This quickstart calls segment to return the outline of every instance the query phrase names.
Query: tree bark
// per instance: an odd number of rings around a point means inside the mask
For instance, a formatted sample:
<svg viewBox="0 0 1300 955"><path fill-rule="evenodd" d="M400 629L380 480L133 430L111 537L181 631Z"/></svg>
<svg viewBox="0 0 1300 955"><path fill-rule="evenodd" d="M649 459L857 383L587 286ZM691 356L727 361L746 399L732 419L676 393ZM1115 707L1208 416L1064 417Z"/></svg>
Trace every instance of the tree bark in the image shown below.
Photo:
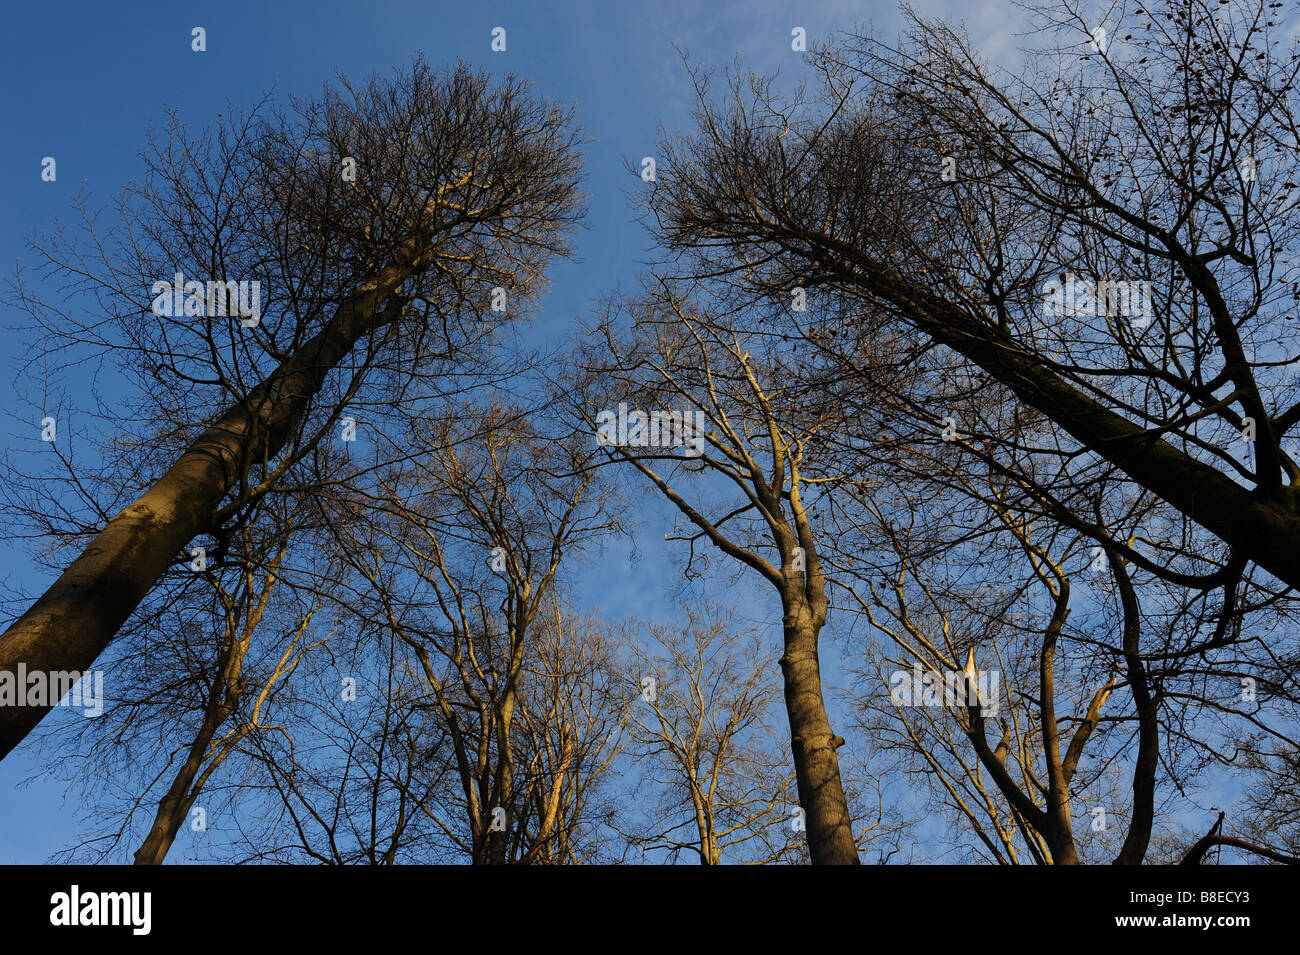
<svg viewBox="0 0 1300 955"><path fill-rule="evenodd" d="M1156 433L1142 428L1047 369L1038 358L1017 345L1008 334L967 314L962 308L915 284L845 242L791 225L788 231L778 229L773 237L801 248L808 261L825 268L871 298L890 304L903 320L936 341L965 356L1076 439L1191 519L1291 586L1300 588L1300 520L1295 495L1284 488L1246 488L1215 468L1179 450Z"/></svg>
<svg viewBox="0 0 1300 955"><path fill-rule="evenodd" d="M1059 584L1054 612L1045 633L1040 655L1040 720L1043 736L1043 745L1048 781L1045 799L1044 825L1042 832L1051 852L1053 863L1057 865L1077 865L1079 861L1073 838L1068 784L1061 754L1059 724L1055 707L1054 657L1058 640L1069 613L1069 583L1063 578Z"/></svg>
<svg viewBox="0 0 1300 955"><path fill-rule="evenodd" d="M1124 617L1123 641L1128 680L1138 719L1138 747L1133 776L1133 801L1131 822L1124 842L1113 864L1122 865L1141 865L1147 853L1155 815L1156 778L1159 767L1159 742L1158 701L1154 698L1140 650L1140 621L1136 593L1122 560L1111 551L1108 556L1120 593Z"/></svg>
<svg viewBox="0 0 1300 955"><path fill-rule="evenodd" d="M831 729L823 697L818 654L818 627L814 625L811 609L797 599L790 602L788 598L784 621L785 652L780 662L784 678L785 701L791 729L792 751L800 803L805 813L806 835L814 864L857 865L859 860L841 779L836 749L843 742Z"/></svg>
<svg viewBox="0 0 1300 955"><path fill-rule="evenodd" d="M216 731L234 709L234 700L223 700L216 708L208 710L200 731L191 745L186 760L159 805L154 821L146 838L134 856L134 865L161 865L174 842L180 827L199 793L198 789L191 790L192 784L199 774Z"/></svg>
<svg viewBox="0 0 1300 955"><path fill-rule="evenodd" d="M1238 549L1283 582L1300 588L1300 519L1290 499L1278 492L1251 491L1211 466L1193 458L1106 407L1041 366L993 328L975 326L957 307L899 282L887 282L887 297L896 303L911 303L908 315L922 331L966 356L1074 437L1195 522Z"/></svg>
<svg viewBox="0 0 1300 955"><path fill-rule="evenodd" d="M0 670L15 673L20 662L30 671L83 671L89 668L189 541L209 529L214 514L249 462L278 455L329 371L368 333L397 319L400 308L380 310L393 292L431 256L431 248L417 253L413 242L402 255L346 299L323 330L304 344L242 402L225 411L151 488L115 517L33 606L0 637ZM49 705L0 708L0 760L13 750L50 710Z"/></svg>

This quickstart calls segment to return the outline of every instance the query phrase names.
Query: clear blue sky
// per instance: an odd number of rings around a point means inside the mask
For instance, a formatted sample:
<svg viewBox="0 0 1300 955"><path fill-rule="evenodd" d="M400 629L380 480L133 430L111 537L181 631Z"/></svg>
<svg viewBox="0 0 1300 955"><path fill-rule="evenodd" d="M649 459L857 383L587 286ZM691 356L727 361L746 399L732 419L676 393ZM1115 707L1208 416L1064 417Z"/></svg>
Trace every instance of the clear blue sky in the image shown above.
<svg viewBox="0 0 1300 955"><path fill-rule="evenodd" d="M631 284L648 242L632 215L627 194L640 183L625 166L653 153L659 125L685 125L691 94L674 42L696 60L723 66L739 54L745 67L798 78L806 69L790 47L791 27L804 26L810 42L840 30L872 26L891 37L900 23L895 3L660 0L656 2L444 2L115 4L79 1L56 5L8 4L0 47L0 124L6 143L0 151L0 272L9 280L27 234L71 213L71 198L83 187L99 202L109 202L121 185L142 172L137 156L147 126L173 105L196 127L209 122L230 103L243 107L274 86L278 96L316 94L337 68L353 76L389 72L422 50L435 67L464 58L475 66L530 78L540 93L576 104L588 136L586 189L592 198L587 230L577 237L577 260L559 264L534 333L554 341L603 293ZM23 748L0 765L0 863L41 862L79 838L76 797L62 783L40 778L38 762ZM622 554L610 555L582 597L612 618L671 616L671 557L662 551L662 527L647 527L635 566ZM921 12L965 18L973 36L996 61L1012 53L1017 12L1004 0L931 0L914 4ZM0 373L0 433L6 441L32 440L36 424L13 390L9 362ZM0 544L0 585L8 592L40 593L50 578L30 568L24 550ZM22 315L0 308L7 357ZM45 155L57 158L57 182L42 183L39 164ZM491 30L498 25L507 29L507 52L490 52ZM191 52L191 28L206 28L207 52ZM174 856L183 856L185 832Z"/></svg>

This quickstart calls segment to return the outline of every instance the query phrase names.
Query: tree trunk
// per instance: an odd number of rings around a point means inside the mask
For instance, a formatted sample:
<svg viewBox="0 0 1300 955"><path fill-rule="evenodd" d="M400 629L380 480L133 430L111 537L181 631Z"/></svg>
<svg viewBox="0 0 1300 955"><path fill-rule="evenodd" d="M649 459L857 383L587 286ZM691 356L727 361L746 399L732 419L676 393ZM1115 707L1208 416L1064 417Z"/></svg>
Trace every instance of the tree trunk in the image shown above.
<svg viewBox="0 0 1300 955"><path fill-rule="evenodd" d="M155 484L111 521L33 606L0 637L0 671L15 673L20 662L30 671L85 671L90 667L170 565L196 535L208 531L216 510L249 462L274 457L282 449L307 406L329 372L364 335L395 320L400 309L379 309L429 253L415 254L413 245L404 260L387 266L345 301L325 328L292 355L242 403L233 406L214 422ZM0 708L0 760L38 724L51 705Z"/></svg>
<svg viewBox="0 0 1300 955"><path fill-rule="evenodd" d="M806 833L813 863L856 865L859 861L846 799L842 786L836 748L844 742L832 732L823 699L817 646L818 628L813 623L811 609L796 599L794 607L788 604L784 622L785 652L780 661L784 678L785 701L791 729L792 750L800 802L805 814Z"/></svg>
<svg viewBox="0 0 1300 955"><path fill-rule="evenodd" d="M211 688L200 729L190 747L186 759L159 805L151 829L133 858L136 865L158 865L162 863L211 770L204 777L196 787L193 782L199 777L211 743L217 731L236 709L242 692L242 668L249 644L247 637L260 619L266 603L265 598L247 622L243 638L235 632L234 621L228 621L229 639L223 651L218 674Z"/></svg>
<svg viewBox="0 0 1300 955"><path fill-rule="evenodd" d="M159 805L154 821L146 838L134 855L134 865L161 865L198 794L198 790L191 791L191 786L198 775L215 732L233 708L223 708L224 712L208 713L201 730L190 747L187 758Z"/></svg>
<svg viewBox="0 0 1300 955"><path fill-rule="evenodd" d="M1040 719L1048 785L1046 790L1042 834L1049 847L1054 865L1078 865L1079 861L1072 833L1072 819L1069 801L1069 787L1061 753L1059 724L1055 707L1054 656L1058 640L1069 614L1069 580L1062 579L1057 593L1054 613L1045 633L1040 656Z"/></svg>
<svg viewBox="0 0 1300 955"><path fill-rule="evenodd" d="M1130 826L1114 865L1139 865L1144 861L1149 845L1155 814L1156 777L1159 767L1159 741L1158 704L1153 695L1140 648L1140 617L1136 593L1122 561L1111 551L1109 558L1119 588L1124 616L1123 640L1128 680L1138 719L1138 746L1132 781L1133 799Z"/></svg>
<svg viewBox="0 0 1300 955"><path fill-rule="evenodd" d="M1300 588L1300 516L1295 508L1296 496L1288 490L1252 490L1173 446L1157 432L1147 431L1048 370L1001 331L974 320L959 307L897 277L893 272L848 247L843 248L854 265L849 271L860 288L896 306L914 327L965 356L1013 391L1021 400L1044 414L1086 446L1109 461L1136 482L1288 584Z"/></svg>

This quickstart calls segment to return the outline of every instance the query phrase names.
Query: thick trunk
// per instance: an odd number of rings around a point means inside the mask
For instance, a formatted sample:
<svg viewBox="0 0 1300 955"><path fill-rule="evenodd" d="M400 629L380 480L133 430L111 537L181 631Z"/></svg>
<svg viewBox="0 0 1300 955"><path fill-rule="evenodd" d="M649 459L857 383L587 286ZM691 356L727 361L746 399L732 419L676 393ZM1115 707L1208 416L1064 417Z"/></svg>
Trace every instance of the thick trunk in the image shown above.
<svg viewBox="0 0 1300 955"><path fill-rule="evenodd" d="M493 865L504 865L508 862L509 834L508 828L506 831L498 831L490 830L485 836L483 855L480 864Z"/></svg>
<svg viewBox="0 0 1300 955"><path fill-rule="evenodd" d="M511 827L517 824L509 800L492 806L483 820L484 830L481 834L472 861L473 865L508 865L510 855ZM499 807L506 808L505 816L499 817L494 812ZM495 828L497 818L501 818L501 828Z"/></svg>
<svg viewBox="0 0 1300 955"><path fill-rule="evenodd" d="M509 676L510 685L503 695L496 722L496 730L498 761L496 787L500 805L507 807L506 828L502 831L489 831L486 848L486 863L494 865L506 865L510 859L511 826L518 822L510 815L515 804L513 768L513 743L511 731L517 695L515 688L519 679L519 672L522 661L522 639L516 641L515 663Z"/></svg>
<svg viewBox="0 0 1300 955"><path fill-rule="evenodd" d="M849 277L856 288L895 307L906 321L933 339L958 351L1136 482L1291 586L1300 587L1300 517L1291 494L1268 487L1273 476L1265 475L1265 491L1246 488L1212 466L1197 460L1111 409L1051 371L1004 332L972 317L964 309L914 284L845 243L800 229L790 238L810 243L809 258Z"/></svg>
<svg viewBox="0 0 1300 955"><path fill-rule="evenodd" d="M327 326L299 349L249 395L247 404L234 405L212 424L150 489L113 519L33 606L0 637L0 670L15 673L20 662L29 671L87 671L164 572L195 536L208 530L214 514L248 462L275 456L284 446L307 405L330 371L367 333L396 318L396 312L379 311L387 298L420 264L413 260L409 265L390 265L343 303ZM41 720L50 706L0 708L0 759L9 753Z"/></svg>
<svg viewBox="0 0 1300 955"><path fill-rule="evenodd" d="M502 803L507 810L504 820L504 829L491 829L492 817L488 816L489 828L485 834L477 864L498 865L508 865L510 855L511 827L517 824L510 808L513 804L512 794L507 791Z"/></svg>
<svg viewBox="0 0 1300 955"><path fill-rule="evenodd" d="M1193 458L1111 410L1041 366L993 330L958 326L959 309L947 306L943 320L930 319L930 309L920 309L919 328L968 357L1081 442L1194 521L1238 549L1285 583L1300 587L1300 516L1280 494L1251 491L1212 467Z"/></svg>
<svg viewBox="0 0 1300 955"><path fill-rule="evenodd" d="M792 750L800 802L805 814L806 835L814 864L859 864L850 815L842 785L836 749L843 741L832 732L823 699L817 644L817 628L812 624L810 611L798 612L787 611L785 625L785 652L780 661L783 672L786 704L791 730Z"/></svg>
<svg viewBox="0 0 1300 955"><path fill-rule="evenodd" d="M1058 865L1080 865L1070 826L1061 825L1057 819L1053 818L1053 824L1049 826L1045 839L1051 853L1053 864ZM1068 813L1068 801L1064 807Z"/></svg>

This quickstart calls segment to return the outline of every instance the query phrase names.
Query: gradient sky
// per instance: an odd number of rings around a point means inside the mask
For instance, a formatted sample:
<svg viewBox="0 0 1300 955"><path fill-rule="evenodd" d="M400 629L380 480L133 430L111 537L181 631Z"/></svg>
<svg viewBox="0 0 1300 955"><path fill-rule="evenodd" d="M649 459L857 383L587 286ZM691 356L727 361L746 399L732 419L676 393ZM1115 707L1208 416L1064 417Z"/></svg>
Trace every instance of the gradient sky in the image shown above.
<svg viewBox="0 0 1300 955"><path fill-rule="evenodd" d="M389 73L421 50L436 68L463 58L473 66L531 79L537 92L576 105L587 136L585 188L592 202L586 228L577 238L575 259L557 264L532 335L556 343L604 292L633 287L638 266L647 256L647 237L633 218L628 194L641 183L626 167L653 153L659 127L680 128L687 124L691 92L675 43L694 61L726 67L739 55L744 68L798 79L808 71L790 45L791 27L804 26L810 43L842 30L873 28L891 39L901 22L894 2L624 2L382 2L202 3L177 11L162 3L108 4L81 1L56 5L10 4L0 45L0 129L7 131L0 159L0 270L7 285L19 260L28 262L26 236L70 216L72 198L83 188L101 205L143 169L137 157L147 127L172 107L198 128L232 105L244 107L273 87L277 96L317 94L336 69L355 77ZM87 832L77 815L77 792L46 776L26 746L0 764L0 863L42 863ZM662 510L646 510L635 559L618 545L604 555L598 576L585 575L579 598L614 620L632 613L650 619L676 618L674 559L664 548ZM919 0L919 12L965 19L975 41L995 63L1015 58L1017 10L1004 0ZM18 545L0 544L0 585L8 596L38 594L51 580ZM25 397L5 386L0 389L0 437L15 443L39 439ZM1 304L4 351L10 366L24 316ZM40 162L45 155L57 158L57 182L42 183ZM507 52L490 52L491 29L507 28ZM206 28L207 52L190 51L192 27ZM170 861L192 859L185 827ZM759 615L770 595L760 595L752 611ZM0 379L14 381L8 366Z"/></svg>

